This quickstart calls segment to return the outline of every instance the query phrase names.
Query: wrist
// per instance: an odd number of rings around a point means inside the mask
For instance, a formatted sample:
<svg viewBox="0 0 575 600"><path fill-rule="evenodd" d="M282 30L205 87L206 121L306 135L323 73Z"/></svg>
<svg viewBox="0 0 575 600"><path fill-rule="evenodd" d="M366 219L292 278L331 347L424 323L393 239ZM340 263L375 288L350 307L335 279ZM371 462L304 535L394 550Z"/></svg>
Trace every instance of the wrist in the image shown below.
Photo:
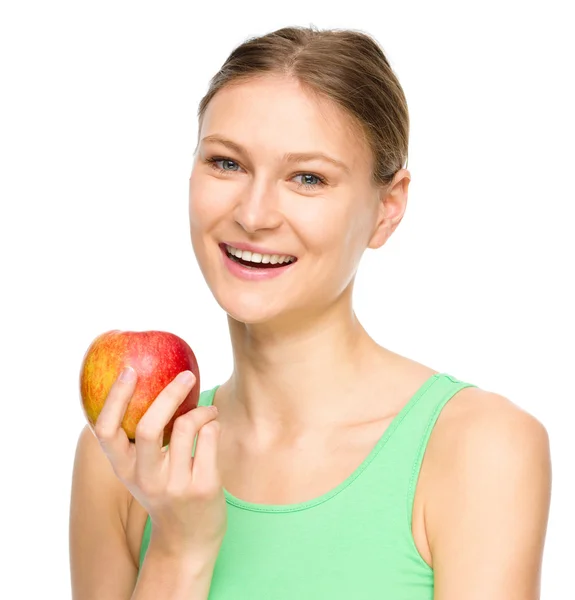
<svg viewBox="0 0 575 600"><path fill-rule="evenodd" d="M166 540L156 536L152 533L148 547L146 551L146 556L149 554L155 562L161 563L171 570L176 570L184 569L188 572L196 573L199 576L212 571L214 567L220 547L216 548L203 547L199 549L181 546L166 542Z"/></svg>
<svg viewBox="0 0 575 600"><path fill-rule="evenodd" d="M155 564L162 565L167 570L176 572L183 571L197 577L207 575L211 576L217 558L218 550L204 549L200 552L196 549L172 548L152 535L146 553Z"/></svg>

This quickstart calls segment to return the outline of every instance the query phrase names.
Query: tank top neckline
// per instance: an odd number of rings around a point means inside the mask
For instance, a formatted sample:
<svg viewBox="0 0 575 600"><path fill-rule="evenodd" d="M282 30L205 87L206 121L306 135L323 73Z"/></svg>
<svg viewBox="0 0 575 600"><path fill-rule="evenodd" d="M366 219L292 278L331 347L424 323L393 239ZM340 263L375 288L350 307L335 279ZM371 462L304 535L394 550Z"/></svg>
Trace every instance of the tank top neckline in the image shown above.
<svg viewBox="0 0 575 600"><path fill-rule="evenodd" d="M287 513L301 511L313 508L332 499L354 482L373 461L410 411L433 384L442 377L450 376L446 373L435 373L426 380L392 420L372 449L360 465L343 481L335 487L325 493L304 502L279 505L249 502L236 497L224 488L224 494L227 503L240 509L258 512L271 513ZM212 404L216 391L221 386L217 385L207 393L207 401L203 404L208 406Z"/></svg>

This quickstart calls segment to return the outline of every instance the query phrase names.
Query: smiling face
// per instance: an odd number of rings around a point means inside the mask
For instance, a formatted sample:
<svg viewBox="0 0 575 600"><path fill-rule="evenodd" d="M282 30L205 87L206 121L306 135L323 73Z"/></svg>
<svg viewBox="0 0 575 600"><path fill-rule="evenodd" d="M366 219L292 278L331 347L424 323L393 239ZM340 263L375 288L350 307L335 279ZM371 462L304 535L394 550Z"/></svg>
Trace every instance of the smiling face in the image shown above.
<svg viewBox="0 0 575 600"><path fill-rule="evenodd" d="M367 247L381 245L402 217L395 209L395 222L386 232L378 224L382 217L381 191L372 182L373 156L351 119L333 103L306 92L296 80L276 75L224 87L212 98L205 112L199 136L200 140L190 179L190 230L193 247L201 270L217 302L232 318L245 323L270 322L277 319L311 317L336 302L353 281L361 256ZM241 265L237 259L256 261L255 268ZM231 247L236 260L228 256L225 246Z"/></svg>

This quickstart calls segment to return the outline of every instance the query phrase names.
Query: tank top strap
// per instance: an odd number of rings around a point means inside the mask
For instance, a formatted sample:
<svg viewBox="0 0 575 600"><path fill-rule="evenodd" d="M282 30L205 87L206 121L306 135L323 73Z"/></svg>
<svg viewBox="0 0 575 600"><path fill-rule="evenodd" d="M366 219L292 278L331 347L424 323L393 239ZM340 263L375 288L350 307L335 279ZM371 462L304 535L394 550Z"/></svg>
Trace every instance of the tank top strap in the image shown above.
<svg viewBox="0 0 575 600"><path fill-rule="evenodd" d="M217 389L220 385L216 385L216 386L210 389L205 390L200 393L198 402L198 406L211 406Z"/></svg>
<svg viewBox="0 0 575 600"><path fill-rule="evenodd" d="M443 408L452 397L461 390L467 387L477 387L476 385L458 379L446 373L438 373L427 382L406 406L406 410L389 441L386 458L393 460L393 486L404 491L407 502L408 521L411 525L413 505L416 487L425 453L431 434Z"/></svg>

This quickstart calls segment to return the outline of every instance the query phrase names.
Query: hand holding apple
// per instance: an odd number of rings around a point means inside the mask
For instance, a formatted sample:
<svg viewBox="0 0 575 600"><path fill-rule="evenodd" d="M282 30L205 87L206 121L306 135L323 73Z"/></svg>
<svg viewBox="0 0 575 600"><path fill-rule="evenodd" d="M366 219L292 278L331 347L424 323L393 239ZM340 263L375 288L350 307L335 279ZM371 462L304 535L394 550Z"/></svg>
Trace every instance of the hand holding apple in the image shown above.
<svg viewBox="0 0 575 600"><path fill-rule="evenodd" d="M216 406L197 406L199 391L198 368L192 351L184 341L170 333L151 331L138 333L111 331L96 338L85 354L80 377L83 405L93 432L119 480L148 514L153 524L150 548L156 556L178 557L181 564L201 565L207 574L213 568L227 527L226 503L218 466L219 425ZM134 368L117 377L127 364Z"/></svg>
<svg viewBox="0 0 575 600"><path fill-rule="evenodd" d="M180 416L197 407L200 391L200 383L199 370L196 358L191 348L183 339L169 332L157 331L129 331L111 330L95 338L84 355L80 373L80 389L82 405L86 418L93 428L114 383L126 365L136 370L137 378L136 386L123 417L121 425L130 441L135 441L136 426L148 408L164 388L182 371L189 370L196 376L196 382L165 427L163 444L167 445L170 439L175 419Z"/></svg>

